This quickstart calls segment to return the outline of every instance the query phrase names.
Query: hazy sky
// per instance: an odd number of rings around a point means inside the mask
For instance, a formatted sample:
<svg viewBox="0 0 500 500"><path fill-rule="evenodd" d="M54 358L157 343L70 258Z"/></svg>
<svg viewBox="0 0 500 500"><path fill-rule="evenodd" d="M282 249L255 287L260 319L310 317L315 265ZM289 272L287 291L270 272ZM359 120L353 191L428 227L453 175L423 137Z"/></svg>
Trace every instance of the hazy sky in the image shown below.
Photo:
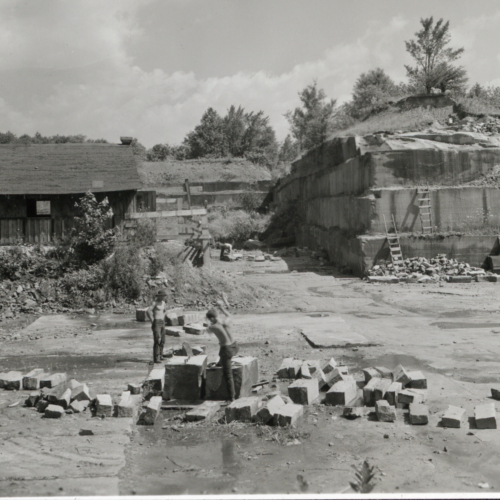
<svg viewBox="0 0 500 500"><path fill-rule="evenodd" d="M420 27L419 18L431 16L450 20L453 46L467 49L460 62L468 69L471 83L500 85L500 2L496 0L344 0L0 0L0 132L10 130L16 134L40 132L45 135L82 133L92 138L104 138L117 143L120 135L133 135L148 147L160 142L177 143L198 123L204 111L211 106L223 114L232 103L254 111L262 110L269 116L280 140L289 132L283 113L299 105L298 92L315 79L331 98L347 101L356 78L363 72L380 66L397 81L405 80L404 65L412 62L403 45Z"/></svg>

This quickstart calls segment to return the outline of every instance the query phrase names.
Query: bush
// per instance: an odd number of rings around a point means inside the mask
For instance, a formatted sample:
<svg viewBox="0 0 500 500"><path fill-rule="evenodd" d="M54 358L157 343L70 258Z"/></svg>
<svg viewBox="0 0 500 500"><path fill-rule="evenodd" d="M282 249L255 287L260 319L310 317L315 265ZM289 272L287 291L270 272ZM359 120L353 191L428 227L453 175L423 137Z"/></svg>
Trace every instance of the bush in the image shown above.
<svg viewBox="0 0 500 500"><path fill-rule="evenodd" d="M129 238L130 243L143 247L153 246L156 242L157 236L157 229L156 225L154 221L150 219L136 219L137 223L133 236Z"/></svg>
<svg viewBox="0 0 500 500"><path fill-rule="evenodd" d="M239 197L239 201L243 209L247 212L253 212L257 210L262 204L262 194L257 191L253 186L251 189L243 193Z"/></svg>
<svg viewBox="0 0 500 500"><path fill-rule="evenodd" d="M230 241L236 244L242 243L248 239L253 237L264 230L269 220L269 215L261 215L255 212L251 213L241 210L229 211L224 213L219 211L215 212L211 212L208 216L208 227L211 235L217 241Z"/></svg>

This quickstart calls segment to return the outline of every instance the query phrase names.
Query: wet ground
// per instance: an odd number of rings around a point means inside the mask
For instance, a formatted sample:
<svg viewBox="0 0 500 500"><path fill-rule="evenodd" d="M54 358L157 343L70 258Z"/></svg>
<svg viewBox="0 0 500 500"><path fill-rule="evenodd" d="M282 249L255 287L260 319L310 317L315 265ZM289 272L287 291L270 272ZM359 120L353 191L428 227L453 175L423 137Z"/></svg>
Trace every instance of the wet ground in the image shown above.
<svg viewBox="0 0 500 500"><path fill-rule="evenodd" d="M375 493L412 493L437 492L496 493L500 488L500 430L476 430L473 420L463 429L443 429L437 424L448 404L464 407L472 418L477 403L490 401L490 388L499 383L500 285L485 282L460 285L372 285L356 279L332 275L331 270L308 271L303 258L294 263L267 262L214 263L250 283L276 292L272 303L234 317L235 331L243 354L259 357L262 379L270 380L284 357L327 360L332 356L348 365L357 380L362 380L362 368L375 365L393 368L400 363L410 369L420 369L428 376L430 424L422 427L408 425L404 411L399 409L396 423L381 423L369 416L352 421L342 418L340 409L318 404L309 406L300 425L293 430L237 423L183 423L182 412L165 409L154 427L137 426L132 419L96 419L86 414L66 415L60 421L43 419L37 412L17 403L27 396L22 392L0 391L0 496L162 495L175 494L350 493L349 481L354 479L353 465L359 466L365 458L376 469ZM117 398L129 382L141 382L149 372L151 356L151 332L148 325L135 322L132 314L106 314L99 316L46 316L19 332L19 339L1 343L0 371L15 369L25 371L38 367L51 371L62 371L88 385L93 393L108 393ZM333 336L343 324L342 335L364 340L354 347L344 338L344 348L313 348L299 331L317 325L318 331L326 331L330 323ZM217 359L217 342L212 336L188 336L189 343L206 345L210 361ZM178 344L185 339L168 338L167 346ZM80 430L91 430L94 435L80 435ZM276 390L272 381L265 390Z"/></svg>

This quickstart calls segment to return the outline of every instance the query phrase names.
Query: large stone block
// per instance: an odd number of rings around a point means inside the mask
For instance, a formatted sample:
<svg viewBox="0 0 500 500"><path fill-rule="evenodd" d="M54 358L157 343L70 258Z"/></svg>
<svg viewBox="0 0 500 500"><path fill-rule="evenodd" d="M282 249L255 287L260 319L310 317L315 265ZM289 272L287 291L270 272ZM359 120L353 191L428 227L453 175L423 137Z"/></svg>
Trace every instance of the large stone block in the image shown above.
<svg viewBox="0 0 500 500"><path fill-rule="evenodd" d="M410 377L410 383L409 381L408 387L414 389L427 389L427 380L425 376L423 375L421 371L412 371L408 372L408 374L409 379Z"/></svg>
<svg viewBox="0 0 500 500"><path fill-rule="evenodd" d="M466 409L450 405L446 411L441 420L441 426L446 427L455 428L459 428L463 426L467 423L467 418Z"/></svg>
<svg viewBox="0 0 500 500"><path fill-rule="evenodd" d="M300 360L293 359L290 363L288 370L288 378L295 379L299 376L302 365L302 361Z"/></svg>
<svg viewBox="0 0 500 500"><path fill-rule="evenodd" d="M147 313L148 308L137 308L136 311L136 321L141 322L145 322L148 320Z"/></svg>
<svg viewBox="0 0 500 500"><path fill-rule="evenodd" d="M219 410L221 406L220 402L216 401L204 401L202 404L187 412L186 415L186 420L189 421L211 420L216 414Z"/></svg>
<svg viewBox="0 0 500 500"><path fill-rule="evenodd" d="M252 392L252 385L259 383L259 364L257 358L251 357L235 357L232 361L232 372L234 383L236 397L238 398L250 396ZM229 398L225 379L223 375L221 367L207 368L206 373L205 398L213 400L228 400Z"/></svg>
<svg viewBox="0 0 500 500"><path fill-rule="evenodd" d="M429 411L427 406L423 404L414 403L409 405L409 421L411 425L424 425L428 424Z"/></svg>
<svg viewBox="0 0 500 500"><path fill-rule="evenodd" d="M405 389L400 391L398 395L398 402L404 405L408 405L414 403L425 403L427 399L427 393L425 390L415 389Z"/></svg>
<svg viewBox="0 0 500 500"><path fill-rule="evenodd" d="M393 374L393 379L395 382L399 382L401 383L403 388L404 388L408 385L411 380L406 369L401 365L399 365L394 369Z"/></svg>
<svg viewBox="0 0 500 500"><path fill-rule="evenodd" d="M202 399L202 394L203 380L205 375L207 363L207 355L200 355L191 357L175 356L167 360L165 367L163 395L163 399L168 400L172 399L187 400L198 400Z"/></svg>
<svg viewBox="0 0 500 500"><path fill-rule="evenodd" d="M471 276L461 275L458 275L454 276L450 276L449 278L449 282L452 283L471 283L472 279L472 277Z"/></svg>
<svg viewBox="0 0 500 500"><path fill-rule="evenodd" d="M28 390L35 390L40 388L40 380L44 373L44 369L35 369L26 374L23 378L23 389Z"/></svg>
<svg viewBox="0 0 500 500"><path fill-rule="evenodd" d="M57 399L56 404L61 407L65 409L69 407L71 400L71 392L72 392L70 388L67 388L59 398Z"/></svg>
<svg viewBox="0 0 500 500"><path fill-rule="evenodd" d="M89 400L77 401L76 400L72 402L71 403L69 408L75 413L80 413L84 411L88 406L90 402Z"/></svg>
<svg viewBox="0 0 500 500"><path fill-rule="evenodd" d="M192 324L183 326L183 330L188 334L196 335L200 335L204 334L207 330L203 323L200 323L196 324Z"/></svg>
<svg viewBox="0 0 500 500"><path fill-rule="evenodd" d="M496 400L500 400L500 387L496 387L498 388L491 388L491 392L492 398Z"/></svg>
<svg viewBox="0 0 500 500"><path fill-rule="evenodd" d="M203 321L203 315L200 313L196 313L190 312L192 313L184 313L178 316L179 325L183 326L191 324L198 323Z"/></svg>
<svg viewBox="0 0 500 500"><path fill-rule="evenodd" d="M357 386L355 380L342 380L333 385L326 394L326 404L335 405L341 405L345 406L354 400L357 396Z"/></svg>
<svg viewBox="0 0 500 500"><path fill-rule="evenodd" d="M384 422L393 422L397 419L396 408L390 405L386 400L381 399L375 403L376 413L378 420Z"/></svg>
<svg viewBox="0 0 500 500"><path fill-rule="evenodd" d="M38 412L40 413L44 413L46 408L48 407L50 403L47 401L42 399L40 400L39 400L36 406Z"/></svg>
<svg viewBox="0 0 500 500"><path fill-rule="evenodd" d="M263 407L259 409L254 417L254 421L265 424L271 423L273 419L276 412L282 408L286 403L280 395L275 395L267 401Z"/></svg>
<svg viewBox="0 0 500 500"><path fill-rule="evenodd" d="M330 388L335 384L340 381L347 380L353 380L353 377L349 375L347 367L341 366L337 366L337 367L325 374L326 385Z"/></svg>
<svg viewBox="0 0 500 500"><path fill-rule="evenodd" d="M374 406L375 402L375 388L376 388L378 384L379 378L373 378L369 380L369 382L364 386L363 391L363 396L364 402L366 406Z"/></svg>
<svg viewBox="0 0 500 500"><path fill-rule="evenodd" d="M71 390L71 401L75 400L79 401L88 400L86 401L90 401L92 400L88 386L86 384L82 384L78 386L77 386Z"/></svg>
<svg viewBox="0 0 500 500"><path fill-rule="evenodd" d="M22 389L23 383L23 376L22 372L11 371L6 374L2 376L1 383L4 389L9 390L18 390Z"/></svg>
<svg viewBox="0 0 500 500"><path fill-rule="evenodd" d="M63 415L64 415L65 411L63 407L56 405L49 404L45 409L44 414L45 418L59 418Z"/></svg>
<svg viewBox="0 0 500 500"><path fill-rule="evenodd" d="M274 425L283 427L288 426L295 426L303 416L303 406L295 404L286 404L278 409L274 415L274 420L273 418Z"/></svg>
<svg viewBox="0 0 500 500"><path fill-rule="evenodd" d="M367 383L373 378L381 378L381 375L379 371L372 367L367 368L363 369L364 379L365 379L365 383Z"/></svg>
<svg viewBox="0 0 500 500"><path fill-rule="evenodd" d="M111 396L108 394L101 394L96 396L95 400L96 416L99 417L111 417L113 414L113 404Z"/></svg>
<svg viewBox="0 0 500 500"><path fill-rule="evenodd" d="M385 399L385 396L388 389L392 384L392 379L384 378L380 378L377 383L374 389L373 394L373 398L374 402L376 402L380 400Z"/></svg>
<svg viewBox="0 0 500 500"><path fill-rule="evenodd" d="M143 387L139 384L133 383L128 383L128 387L127 389L132 395L136 395L141 393L141 388Z"/></svg>
<svg viewBox="0 0 500 500"><path fill-rule="evenodd" d="M385 367L379 367L374 367L376 371L380 374L382 378L387 378L392 380L393 378L393 373L392 371Z"/></svg>
<svg viewBox="0 0 500 500"><path fill-rule="evenodd" d="M165 374L165 370L166 370L164 366L155 366L150 372L147 377L143 384L144 394L147 395L151 393L158 395L162 393L164 388Z"/></svg>
<svg viewBox="0 0 500 500"><path fill-rule="evenodd" d="M478 429L495 429L497 428L495 403L487 403L480 405L476 406L475 411L475 422Z"/></svg>
<svg viewBox="0 0 500 500"><path fill-rule="evenodd" d="M300 374L301 378L306 379L310 379L312 378L311 374L309 370L309 365L305 362L303 362L300 370Z"/></svg>
<svg viewBox="0 0 500 500"><path fill-rule="evenodd" d="M59 385L67 380L67 375L64 373L54 373L56 374L48 375L46 378L45 376L41 378L40 383L40 387L43 388L53 388Z"/></svg>
<svg viewBox="0 0 500 500"><path fill-rule="evenodd" d="M176 337L180 337L184 336L184 331L182 327L167 326L166 328L165 326L165 334L168 336Z"/></svg>
<svg viewBox="0 0 500 500"><path fill-rule="evenodd" d="M179 326L179 324L178 315L174 312L167 312L167 314L165 316L165 320L166 326Z"/></svg>
<svg viewBox="0 0 500 500"><path fill-rule="evenodd" d="M393 406L397 406L397 398L399 393L402 389L402 384L399 382L393 382L387 389L385 394L385 398L389 403L389 404Z"/></svg>
<svg viewBox="0 0 500 500"><path fill-rule="evenodd" d="M26 406L31 407L36 407L42 396L40 390L36 390L30 394L26 401Z"/></svg>
<svg viewBox="0 0 500 500"><path fill-rule="evenodd" d="M225 412L226 420L228 423L234 420L246 422L250 422L258 410L260 406L260 398L256 397L244 397L236 400L226 407Z"/></svg>
<svg viewBox="0 0 500 500"><path fill-rule="evenodd" d="M335 359L333 358L331 358L324 366L322 369L325 374L325 375L332 371L336 368L337 364Z"/></svg>
<svg viewBox="0 0 500 500"><path fill-rule="evenodd" d="M319 392L317 380L311 379L299 379L288 386L288 395L292 400L296 404L309 405L319 398Z"/></svg>
<svg viewBox="0 0 500 500"><path fill-rule="evenodd" d="M116 416L122 418L130 417L134 417L136 406L134 398L131 397L131 393L129 391L125 391L121 393L121 397L116 409Z"/></svg>
<svg viewBox="0 0 500 500"><path fill-rule="evenodd" d="M155 422L161 410L162 397L158 396L153 396L149 402L146 408L144 416L144 423L147 425L154 425Z"/></svg>
<svg viewBox="0 0 500 500"><path fill-rule="evenodd" d="M84 385L82 383L75 379L71 379L67 384L67 388L69 388L72 390L79 386Z"/></svg>

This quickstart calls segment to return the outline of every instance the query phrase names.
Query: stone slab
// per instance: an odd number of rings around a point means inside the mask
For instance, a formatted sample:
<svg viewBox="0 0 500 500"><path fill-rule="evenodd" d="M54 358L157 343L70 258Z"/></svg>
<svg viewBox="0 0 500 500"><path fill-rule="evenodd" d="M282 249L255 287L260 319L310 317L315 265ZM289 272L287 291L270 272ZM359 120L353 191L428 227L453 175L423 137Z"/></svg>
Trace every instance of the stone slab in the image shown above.
<svg viewBox="0 0 500 500"><path fill-rule="evenodd" d="M476 427L479 429L495 429L497 428L495 403L486 403L476 406L474 412Z"/></svg>
<svg viewBox="0 0 500 500"><path fill-rule="evenodd" d="M428 424L429 411L427 406L423 404L414 403L409 405L409 421L411 425L424 425Z"/></svg>
<svg viewBox="0 0 500 500"><path fill-rule="evenodd" d="M225 416L228 423L234 420L245 422L251 421L254 416L257 412L260 406L260 398L256 397L245 397L236 400L226 407L225 412Z"/></svg>
<svg viewBox="0 0 500 500"><path fill-rule="evenodd" d="M404 389L398 393L398 403L402 404L407 405L414 403L425 403L427 399L427 394L425 390L415 389Z"/></svg>
<svg viewBox="0 0 500 500"><path fill-rule="evenodd" d="M202 323L197 323L199 324L195 324L187 325L183 326L183 330L188 334L197 335L201 335L205 333L206 333L207 329Z"/></svg>
<svg viewBox="0 0 500 500"><path fill-rule="evenodd" d="M460 428L467 423L467 418L466 409L450 405L441 419L441 426L445 427L454 428Z"/></svg>
<svg viewBox="0 0 500 500"><path fill-rule="evenodd" d="M389 368L378 366L380 367L374 367L377 372L381 375L381 378L384 378L393 379L393 374L392 370L388 369Z"/></svg>
<svg viewBox="0 0 500 500"><path fill-rule="evenodd" d="M426 378L421 371L409 371L407 376L411 379L408 385L408 387L415 389L427 389L427 380Z"/></svg>
<svg viewBox="0 0 500 500"><path fill-rule="evenodd" d="M169 326L165 326L165 335L173 337L180 337L184 336L184 331L182 327Z"/></svg>
<svg viewBox="0 0 500 500"><path fill-rule="evenodd" d="M28 390L35 390L40 388L40 380L44 374L44 369L34 369L24 376L22 384L23 389Z"/></svg>
<svg viewBox="0 0 500 500"><path fill-rule="evenodd" d="M49 404L45 409L44 414L45 418L61 418L61 417L65 412L64 408L60 406Z"/></svg>
<svg viewBox="0 0 500 500"><path fill-rule="evenodd" d="M342 380L333 385L326 394L326 398L325 403L328 404L338 406L336 405L341 405L345 406L352 402L357 396L357 386L355 380Z"/></svg>
<svg viewBox="0 0 500 500"><path fill-rule="evenodd" d="M22 389L23 383L23 373L21 372L12 371L2 376L2 381L1 383L4 389L9 390L18 390Z"/></svg>
<svg viewBox="0 0 500 500"><path fill-rule="evenodd" d="M165 365L163 392L162 396L164 400L170 400L172 399L193 401L203 399L202 390L207 364L207 355L199 355L190 357L180 356L175 356L168 359Z"/></svg>
<svg viewBox="0 0 500 500"><path fill-rule="evenodd" d="M152 393L155 395L161 394L164 388L165 374L165 366L155 366L149 373L146 379L143 384L144 394L148 394Z"/></svg>
<svg viewBox="0 0 500 500"><path fill-rule="evenodd" d="M472 277L470 276L462 275L459 275L455 276L450 276L449 278L449 282L452 283L471 283L472 281Z"/></svg>
<svg viewBox="0 0 500 500"><path fill-rule="evenodd" d="M141 393L142 388L141 384L132 383L128 383L127 389L132 395L136 395Z"/></svg>
<svg viewBox="0 0 500 500"><path fill-rule="evenodd" d="M186 420L189 421L211 420L216 414L220 410L221 406L220 402L216 401L204 401L202 404L191 410L186 413Z"/></svg>
<svg viewBox="0 0 500 500"><path fill-rule="evenodd" d="M393 422L397 419L396 408L392 406L385 400L380 400L376 401L375 406L376 414L379 421L384 422Z"/></svg>
<svg viewBox="0 0 500 500"><path fill-rule="evenodd" d="M147 425L154 425L155 422L161 410L162 398L161 396L153 396L146 407L144 418L144 423Z"/></svg>
<svg viewBox="0 0 500 500"><path fill-rule="evenodd" d="M319 393L318 384L317 380L311 379L299 379L288 386L288 395L292 400L296 404L307 405L311 404L319 398Z"/></svg>
<svg viewBox="0 0 500 500"><path fill-rule="evenodd" d="M67 380L67 375L64 373L56 373L40 379L40 387L42 388L46 387L49 388L53 388L61 384Z"/></svg>
<svg viewBox="0 0 500 500"><path fill-rule="evenodd" d="M273 421L274 425L283 427L290 426L295 426L300 420L303 416L304 413L303 406L291 403L293 404L286 404L277 410L274 416Z"/></svg>
<svg viewBox="0 0 500 500"><path fill-rule="evenodd" d="M234 383L236 397L238 398L250 396L252 392L252 386L258 383L260 379L258 358L253 357L236 357L232 359L232 372ZM221 367L211 367L206 370L205 399L214 400L229 400L229 395L227 389L226 382Z"/></svg>
<svg viewBox="0 0 500 500"><path fill-rule="evenodd" d="M475 277L475 281L478 282L498 282L498 275L478 275Z"/></svg>
<svg viewBox="0 0 500 500"><path fill-rule="evenodd" d="M113 414L113 404L111 396L108 394L100 394L96 396L95 400L96 416L99 417L111 417Z"/></svg>
<svg viewBox="0 0 500 500"><path fill-rule="evenodd" d="M279 395L275 395L267 401L263 407L259 409L255 415L253 421L264 424L268 424L272 422L275 414L278 411L286 404L282 397Z"/></svg>
<svg viewBox="0 0 500 500"><path fill-rule="evenodd" d="M190 313L186 313L179 315L178 316L179 325L182 326L198 323L203 321L204 314L200 313L196 313L192 312Z"/></svg>

